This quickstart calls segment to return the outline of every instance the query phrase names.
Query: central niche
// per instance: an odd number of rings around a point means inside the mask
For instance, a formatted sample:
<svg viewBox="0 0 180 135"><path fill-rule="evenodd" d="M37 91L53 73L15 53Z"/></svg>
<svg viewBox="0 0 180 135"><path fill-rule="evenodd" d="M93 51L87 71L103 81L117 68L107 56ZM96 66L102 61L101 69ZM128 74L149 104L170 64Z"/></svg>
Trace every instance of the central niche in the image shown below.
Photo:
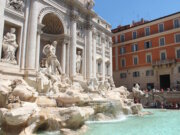
<svg viewBox="0 0 180 135"><path fill-rule="evenodd" d="M57 41L58 43L56 49L56 55L58 60L61 61L62 55L61 57L62 53L61 54L62 46L62 36L64 33L64 28L62 23L58 16L54 13L49 13L47 14L46 14L42 20L42 23L44 27L42 28L43 34L41 34L40 47L40 62L41 67L44 67L45 57L43 53L43 47L48 44L52 44L53 41Z"/></svg>
<svg viewBox="0 0 180 135"><path fill-rule="evenodd" d="M64 32L64 30L63 25L59 18L57 17L58 16L52 13L47 14L43 19L42 22L43 26L44 24L45 26L42 30L44 33L49 34L57 35L65 33Z"/></svg>

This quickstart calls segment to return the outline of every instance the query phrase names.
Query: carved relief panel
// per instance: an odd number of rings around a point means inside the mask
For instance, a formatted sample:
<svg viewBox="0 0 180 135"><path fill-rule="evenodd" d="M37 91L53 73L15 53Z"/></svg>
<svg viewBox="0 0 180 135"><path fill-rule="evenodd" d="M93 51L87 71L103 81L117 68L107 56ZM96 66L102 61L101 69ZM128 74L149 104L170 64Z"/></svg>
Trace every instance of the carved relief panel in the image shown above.
<svg viewBox="0 0 180 135"><path fill-rule="evenodd" d="M7 0L7 7L17 11L19 12L23 12L25 4L25 0Z"/></svg>

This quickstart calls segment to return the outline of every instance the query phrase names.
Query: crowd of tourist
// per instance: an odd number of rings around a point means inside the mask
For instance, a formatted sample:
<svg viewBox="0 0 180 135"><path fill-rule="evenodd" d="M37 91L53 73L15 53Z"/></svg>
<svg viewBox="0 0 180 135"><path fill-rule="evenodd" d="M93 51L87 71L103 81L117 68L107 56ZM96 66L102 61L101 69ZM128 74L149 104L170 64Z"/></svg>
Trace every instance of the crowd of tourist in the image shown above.
<svg viewBox="0 0 180 135"><path fill-rule="evenodd" d="M152 97L151 99L153 99L148 107L156 108L169 109L180 109L180 99L178 102L177 97L170 97L171 95L172 94L176 92L180 92L178 89L173 88L171 89L172 88L169 88L165 89L160 89L162 90L154 89L150 90L146 89L142 90L143 91L145 95L144 96L148 101L149 99L148 97ZM141 99L134 99L134 102L137 103L141 103ZM154 95L159 96L160 99L158 101L157 98L154 97L156 96ZM167 94L169 93L170 95ZM166 96L163 95L165 94Z"/></svg>

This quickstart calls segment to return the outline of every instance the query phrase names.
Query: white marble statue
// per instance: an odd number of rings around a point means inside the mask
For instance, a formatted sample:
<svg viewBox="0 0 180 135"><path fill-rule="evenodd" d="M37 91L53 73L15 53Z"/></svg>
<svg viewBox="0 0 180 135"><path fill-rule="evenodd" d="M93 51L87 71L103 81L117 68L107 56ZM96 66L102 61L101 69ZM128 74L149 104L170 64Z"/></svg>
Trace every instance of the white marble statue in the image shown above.
<svg viewBox="0 0 180 135"><path fill-rule="evenodd" d="M133 95L135 98L139 98L145 95L145 93L144 92L140 90L140 86L137 82L134 87L132 89Z"/></svg>
<svg viewBox="0 0 180 135"><path fill-rule="evenodd" d="M16 64L17 63L16 58L16 51L18 47L18 45L16 41L16 36L15 34L16 30L15 28L11 28L10 31L11 32L7 32L3 39L2 48L3 54L2 56L2 60L3 62L7 62Z"/></svg>
<svg viewBox="0 0 180 135"><path fill-rule="evenodd" d="M79 51L77 52L76 61L76 72L79 73L81 72L81 66L82 60L81 51Z"/></svg>
<svg viewBox="0 0 180 135"><path fill-rule="evenodd" d="M47 60L46 60L48 68L48 72L53 75L55 75L57 70L59 73L60 74L62 74L62 69L60 63L57 58L56 53L57 40L56 42L55 40L52 44L48 44L44 46L43 51L44 55L46 56Z"/></svg>
<svg viewBox="0 0 180 135"><path fill-rule="evenodd" d="M91 10L94 6L95 5L93 0L89 0L87 4L87 9Z"/></svg>
<svg viewBox="0 0 180 135"><path fill-rule="evenodd" d="M8 2L9 6L18 11L22 12L24 7L24 0L9 0Z"/></svg>

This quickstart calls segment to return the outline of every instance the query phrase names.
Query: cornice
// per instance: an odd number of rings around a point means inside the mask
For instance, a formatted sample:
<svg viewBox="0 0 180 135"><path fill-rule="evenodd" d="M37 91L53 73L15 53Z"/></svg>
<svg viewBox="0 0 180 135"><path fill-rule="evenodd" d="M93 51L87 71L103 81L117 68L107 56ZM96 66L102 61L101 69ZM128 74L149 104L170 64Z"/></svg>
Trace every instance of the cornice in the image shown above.
<svg viewBox="0 0 180 135"><path fill-rule="evenodd" d="M14 10L7 8L5 8L5 14L8 14L14 18L15 17L19 18L20 20L24 20L24 14L22 13L17 12Z"/></svg>
<svg viewBox="0 0 180 135"><path fill-rule="evenodd" d="M131 28L130 28L126 30L121 31L116 33L113 33L113 36L118 36L116 35L122 34L133 31L135 31L142 28L149 27L153 25L163 23L163 22L177 18L179 18L180 17L180 13L172 16L171 16L158 20L145 24Z"/></svg>
<svg viewBox="0 0 180 135"><path fill-rule="evenodd" d="M115 46L123 46L127 44L130 44L138 42L144 40L149 40L149 39L162 36L173 33L178 32L180 31L180 28L175 28L173 29L159 33L154 34L147 36L135 39L123 42L124 43L117 43L112 45Z"/></svg>
<svg viewBox="0 0 180 135"><path fill-rule="evenodd" d="M93 24L96 29L103 32L104 33L109 36L112 37L113 35L110 30L109 32L108 30L97 23L93 21Z"/></svg>
<svg viewBox="0 0 180 135"><path fill-rule="evenodd" d="M89 9L80 2L77 0L60 0L62 1L68 5L68 6L74 8L72 9L77 9L79 11L84 14L92 17L92 18L97 16L95 12L94 11Z"/></svg>

